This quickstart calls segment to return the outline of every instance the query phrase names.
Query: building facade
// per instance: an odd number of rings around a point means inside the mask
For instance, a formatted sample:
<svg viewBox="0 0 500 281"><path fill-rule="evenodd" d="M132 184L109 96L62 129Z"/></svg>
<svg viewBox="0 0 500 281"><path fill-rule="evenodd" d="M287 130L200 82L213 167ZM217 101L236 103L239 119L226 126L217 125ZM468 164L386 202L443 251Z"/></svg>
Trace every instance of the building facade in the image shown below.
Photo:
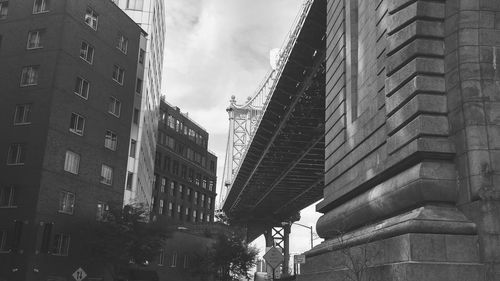
<svg viewBox="0 0 500 281"><path fill-rule="evenodd" d="M428 1L384 0L372 1L327 0L327 9L326 130L324 199L316 208L324 215L317 221L317 233L327 241L308 252L300 280L328 280L345 278L356 273L345 261L347 252L351 259L364 261L357 267L368 280L474 280L481 281L500 280L500 94L498 64L500 45L500 0Z"/></svg>
<svg viewBox="0 0 500 281"><path fill-rule="evenodd" d="M153 213L156 219L163 220L171 224L186 225L197 223L214 221L215 195L217 158L214 154L208 151L207 147L209 135L202 127L198 125L185 114L181 113L179 108L170 105L162 99L160 110L160 117L156 156L155 157L155 169L153 197Z"/></svg>
<svg viewBox="0 0 500 281"><path fill-rule="evenodd" d="M147 32L146 51L143 55L144 61L144 77L138 82L134 105L138 115L138 124L132 123L131 147L136 148L135 155L130 155L127 171L127 185L125 189L125 203L140 203L150 206L151 203L154 167L154 161L159 117L160 91L162 78L163 58L165 35L165 3L161 0L113 0L113 2L126 12L133 20Z"/></svg>
<svg viewBox="0 0 500 281"><path fill-rule="evenodd" d="M145 50L145 32L111 1L91 0L67 0L61 1L29 0L23 1L0 1L0 128L2 133L0 147L0 280L70 280L72 273L81 266L89 278L99 278L101 273L87 257L88 251L82 243L87 223L100 219L110 203L122 204L123 200L129 150L130 124L134 122L133 116L138 77L145 61L140 59Z"/></svg>

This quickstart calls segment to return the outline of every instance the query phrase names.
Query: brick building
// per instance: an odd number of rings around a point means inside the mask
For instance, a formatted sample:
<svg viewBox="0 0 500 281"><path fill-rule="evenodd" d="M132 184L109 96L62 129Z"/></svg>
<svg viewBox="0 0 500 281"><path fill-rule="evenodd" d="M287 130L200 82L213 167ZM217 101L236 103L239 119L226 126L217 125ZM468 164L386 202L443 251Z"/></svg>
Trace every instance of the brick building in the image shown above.
<svg viewBox="0 0 500 281"><path fill-rule="evenodd" d="M179 107L174 107L162 100L160 108L160 119L155 164L155 181L153 195L154 215L159 219L170 223L182 225L188 223L213 222L214 218L215 192L217 159L215 155L208 151L207 147L209 134L185 114L181 113Z"/></svg>
<svg viewBox="0 0 500 281"><path fill-rule="evenodd" d="M101 275L85 257L86 250L81 244L83 225L99 218L109 202L121 203L123 199L129 150L130 124L134 122L133 109L137 78L140 73L145 35L144 31L111 1L91 0L48 1L44 0L4 1L0 2L0 129L2 133L0 146L0 280L69 280L76 269L82 266L90 279Z"/></svg>

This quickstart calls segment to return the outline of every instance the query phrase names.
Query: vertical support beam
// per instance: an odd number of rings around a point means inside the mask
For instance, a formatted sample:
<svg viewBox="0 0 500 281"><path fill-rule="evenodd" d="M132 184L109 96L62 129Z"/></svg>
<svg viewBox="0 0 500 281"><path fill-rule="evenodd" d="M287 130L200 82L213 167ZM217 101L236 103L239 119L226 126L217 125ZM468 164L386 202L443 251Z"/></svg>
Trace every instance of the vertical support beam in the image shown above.
<svg viewBox="0 0 500 281"><path fill-rule="evenodd" d="M290 257L289 248L289 238L291 230L291 224L287 224L282 227L284 233L283 240L284 247L283 250L284 259L282 269L282 275L284 276L288 276L289 274L288 269L289 271L289 261Z"/></svg>

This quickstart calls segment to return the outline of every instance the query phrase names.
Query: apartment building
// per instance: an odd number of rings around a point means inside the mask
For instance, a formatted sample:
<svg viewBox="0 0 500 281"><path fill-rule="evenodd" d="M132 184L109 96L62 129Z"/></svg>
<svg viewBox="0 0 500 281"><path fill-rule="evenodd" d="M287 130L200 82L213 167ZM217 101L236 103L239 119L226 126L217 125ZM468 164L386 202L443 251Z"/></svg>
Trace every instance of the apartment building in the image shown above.
<svg viewBox="0 0 500 281"><path fill-rule="evenodd" d="M32 0L14 1L0 0L0 130L3 134L0 138L0 280L69 280L78 267L84 269L89 280L99 280L102 276L98 266L87 258L88 250L82 242L88 223L99 219L110 203L122 204L127 175L127 164L130 153L131 124L139 122L139 116L134 114L134 104L145 63L146 32L111 1L93 0Z"/></svg>

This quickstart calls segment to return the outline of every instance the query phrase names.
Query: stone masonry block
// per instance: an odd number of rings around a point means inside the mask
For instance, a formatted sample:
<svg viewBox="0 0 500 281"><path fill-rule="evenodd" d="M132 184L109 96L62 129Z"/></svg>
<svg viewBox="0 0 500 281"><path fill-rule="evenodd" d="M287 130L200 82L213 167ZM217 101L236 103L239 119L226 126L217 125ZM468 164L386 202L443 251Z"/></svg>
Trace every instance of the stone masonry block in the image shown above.
<svg viewBox="0 0 500 281"><path fill-rule="evenodd" d="M388 138L388 147L390 148L389 152L391 153L395 151L403 146L413 139L422 136L426 135L441 136L447 136L449 132L448 121L447 117L443 116L439 116L419 115L419 116L400 129L395 134Z"/></svg>
<svg viewBox="0 0 500 281"><path fill-rule="evenodd" d="M444 60L437 58L425 58L417 57L392 75L386 79L386 91L389 96L403 86L405 82L411 79L418 74L424 74L437 75L444 74Z"/></svg>
<svg viewBox="0 0 500 281"><path fill-rule="evenodd" d="M465 124L468 125L485 125L486 121L483 103L474 101L475 102L464 102L463 107Z"/></svg>
<svg viewBox="0 0 500 281"><path fill-rule="evenodd" d="M463 28L465 29L460 29L458 33L458 45L461 46L466 46L468 45L477 46L479 41L479 33L478 29L477 29Z"/></svg>
<svg viewBox="0 0 500 281"><path fill-rule="evenodd" d="M419 94L413 98L406 104L398 110L393 113L395 114L389 113L391 115L387 120L388 135L392 135L394 131L402 126L417 115L423 113L446 114L447 110L446 101L446 97L442 96L423 94Z"/></svg>
<svg viewBox="0 0 500 281"><path fill-rule="evenodd" d="M420 20L416 20L407 26L388 37L389 47L389 55L395 52L401 48L410 41L415 38L419 37L444 38L444 23L440 22L433 22Z"/></svg>
<svg viewBox="0 0 500 281"><path fill-rule="evenodd" d="M397 30L401 29L410 22L418 18L424 17L427 19L431 18L434 19L443 19L445 15L445 9L443 3L416 1L416 2L400 10L393 14L388 17L388 34L391 35Z"/></svg>
<svg viewBox="0 0 500 281"><path fill-rule="evenodd" d="M412 59L418 56L430 56L434 57L439 56L444 56L444 42L441 40L421 39L417 39L413 41L394 54L387 58L386 66L388 75L392 75L395 71L399 69L407 63Z"/></svg>
<svg viewBox="0 0 500 281"><path fill-rule="evenodd" d="M402 106L404 104L415 95L420 92L425 93L437 93L437 94L445 92L445 82L444 78L440 77L419 75L410 80L406 84L393 94L388 97L386 101L386 107L387 112L391 112Z"/></svg>
<svg viewBox="0 0 500 281"><path fill-rule="evenodd" d="M479 11L463 11L458 14L459 20L458 25L459 23L459 28L478 28L479 24Z"/></svg>
<svg viewBox="0 0 500 281"><path fill-rule="evenodd" d="M482 28L488 28L492 29L495 28L495 12L491 11L480 11L479 20L479 27Z"/></svg>
<svg viewBox="0 0 500 281"><path fill-rule="evenodd" d="M489 125L491 126L488 126L488 140L490 148L491 149L500 149L500 126L493 125Z"/></svg>

